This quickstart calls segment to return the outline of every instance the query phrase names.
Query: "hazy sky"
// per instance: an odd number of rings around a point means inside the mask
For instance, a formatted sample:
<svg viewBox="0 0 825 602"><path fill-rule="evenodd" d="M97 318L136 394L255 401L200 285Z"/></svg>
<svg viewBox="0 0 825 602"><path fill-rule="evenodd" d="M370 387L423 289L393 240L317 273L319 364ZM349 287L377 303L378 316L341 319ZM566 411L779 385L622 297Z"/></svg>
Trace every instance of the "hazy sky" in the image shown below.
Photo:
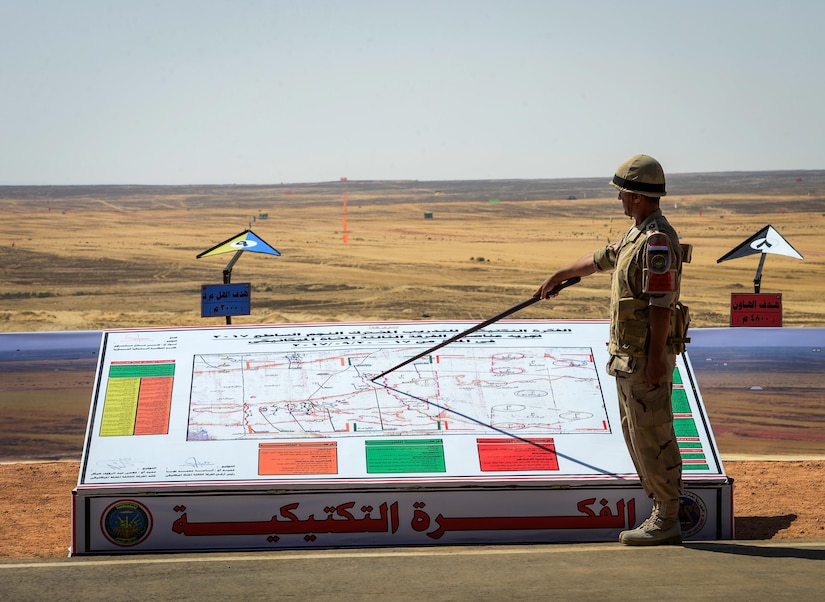
<svg viewBox="0 0 825 602"><path fill-rule="evenodd" d="M0 184L158 184L318 182L340 179L413 179L424 180L609 176L625 157L640 151L658 157L668 172L825 168L825 3L821 0L505 0L259 0L0 0Z"/></svg>

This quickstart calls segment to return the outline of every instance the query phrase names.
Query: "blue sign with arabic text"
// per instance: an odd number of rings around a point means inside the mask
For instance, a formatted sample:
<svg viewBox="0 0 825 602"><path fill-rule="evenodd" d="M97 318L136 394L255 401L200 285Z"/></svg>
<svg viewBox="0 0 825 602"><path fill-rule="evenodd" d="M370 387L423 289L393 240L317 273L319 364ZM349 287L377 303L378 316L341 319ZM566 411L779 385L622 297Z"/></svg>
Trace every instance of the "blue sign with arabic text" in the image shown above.
<svg viewBox="0 0 825 602"><path fill-rule="evenodd" d="M235 284L202 285L201 316L206 317L241 315L247 315L251 314L250 305L250 283L233 283Z"/></svg>

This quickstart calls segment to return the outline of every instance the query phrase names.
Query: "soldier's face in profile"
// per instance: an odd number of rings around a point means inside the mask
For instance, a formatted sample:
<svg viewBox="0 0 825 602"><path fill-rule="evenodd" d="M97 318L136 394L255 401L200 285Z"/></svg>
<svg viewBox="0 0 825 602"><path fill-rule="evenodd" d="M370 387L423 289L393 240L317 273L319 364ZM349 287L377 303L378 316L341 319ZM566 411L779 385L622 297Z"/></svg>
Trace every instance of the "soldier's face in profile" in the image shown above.
<svg viewBox="0 0 825 602"><path fill-rule="evenodd" d="M618 195L618 199L622 202L623 209L626 216L633 217L632 208L633 194L628 192L620 191Z"/></svg>

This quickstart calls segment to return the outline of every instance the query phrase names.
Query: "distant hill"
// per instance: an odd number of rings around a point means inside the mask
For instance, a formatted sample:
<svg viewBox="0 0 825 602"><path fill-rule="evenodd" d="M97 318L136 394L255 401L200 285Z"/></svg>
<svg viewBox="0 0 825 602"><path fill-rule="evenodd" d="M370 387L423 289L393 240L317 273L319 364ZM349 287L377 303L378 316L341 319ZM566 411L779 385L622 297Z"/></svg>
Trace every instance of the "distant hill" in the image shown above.
<svg viewBox="0 0 825 602"><path fill-rule="evenodd" d="M602 198L612 196L614 191L608 186L609 176L594 178L427 181L405 180L356 180L328 182L260 185L190 185L168 186L135 185L43 186L0 186L0 201L35 203L69 202L74 209L102 202L113 202L122 207L135 206L147 207L157 203L169 205L170 199L179 206L214 205L251 207L282 198L293 204L329 203L331 197L339 200L345 191L354 197L375 199L383 203L419 202L437 199L443 201L464 201L484 199L507 201ZM672 174L668 175L668 190L671 196L716 194L787 195L820 199L825 198L825 170L794 170L790 171Z"/></svg>

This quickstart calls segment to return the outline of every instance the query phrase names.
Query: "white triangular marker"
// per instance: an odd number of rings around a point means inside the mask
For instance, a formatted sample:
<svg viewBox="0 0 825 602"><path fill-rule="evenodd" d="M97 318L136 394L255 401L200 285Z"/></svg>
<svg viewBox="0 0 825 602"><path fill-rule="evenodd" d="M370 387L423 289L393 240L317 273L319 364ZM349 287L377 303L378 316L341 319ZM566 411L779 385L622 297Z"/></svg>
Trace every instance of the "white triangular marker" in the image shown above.
<svg viewBox="0 0 825 602"><path fill-rule="evenodd" d="M803 256L798 252L770 225L768 225L717 260L717 263L728 260L747 256L755 254L773 254L782 255L802 260Z"/></svg>

